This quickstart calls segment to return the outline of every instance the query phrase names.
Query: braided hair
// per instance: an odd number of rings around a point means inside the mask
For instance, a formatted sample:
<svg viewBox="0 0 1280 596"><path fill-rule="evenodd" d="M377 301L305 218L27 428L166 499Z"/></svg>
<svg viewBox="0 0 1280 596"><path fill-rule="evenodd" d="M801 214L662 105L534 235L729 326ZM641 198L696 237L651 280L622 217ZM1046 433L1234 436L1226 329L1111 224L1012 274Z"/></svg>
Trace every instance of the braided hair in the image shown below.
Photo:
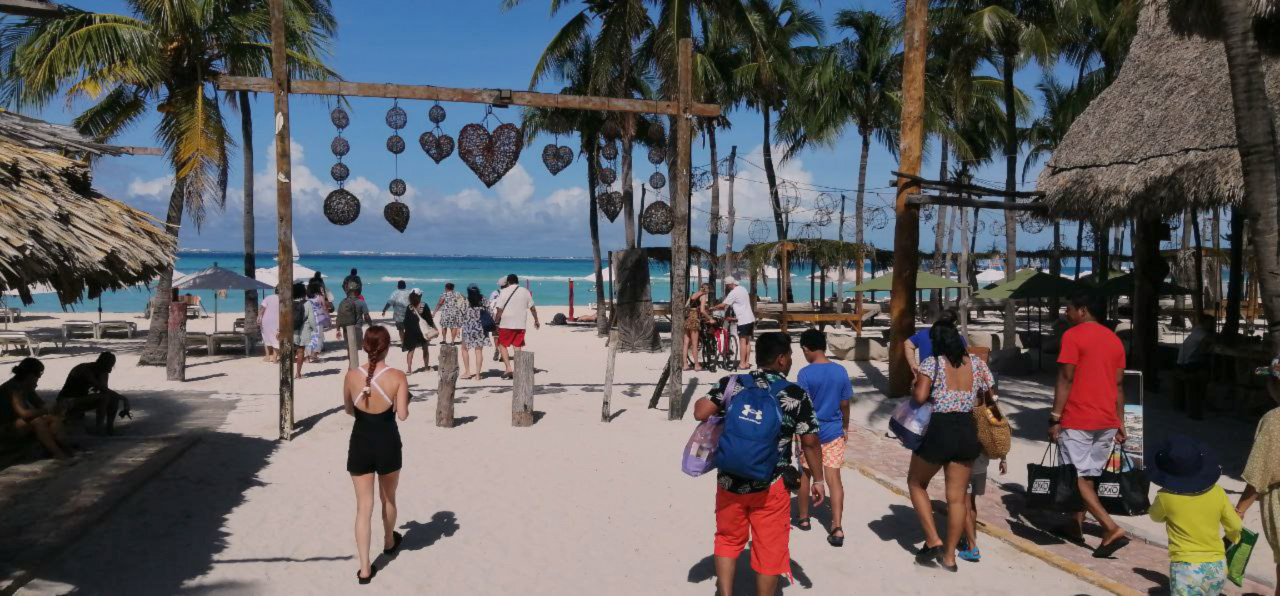
<svg viewBox="0 0 1280 596"><path fill-rule="evenodd" d="M390 335L386 328L380 325L375 325L365 331L362 347L368 356L368 365L366 381L366 392L370 389L373 377L378 363L384 361L387 355L390 344Z"/></svg>

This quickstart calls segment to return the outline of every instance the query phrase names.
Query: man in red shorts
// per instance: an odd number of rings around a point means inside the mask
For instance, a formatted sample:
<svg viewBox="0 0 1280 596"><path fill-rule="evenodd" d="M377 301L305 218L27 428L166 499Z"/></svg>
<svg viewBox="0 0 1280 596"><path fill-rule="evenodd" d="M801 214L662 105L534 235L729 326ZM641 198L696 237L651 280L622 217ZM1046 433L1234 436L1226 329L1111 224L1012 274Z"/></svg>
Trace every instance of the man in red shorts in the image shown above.
<svg viewBox="0 0 1280 596"><path fill-rule="evenodd" d="M791 466L793 437L798 436L810 470L814 470L811 493L816 507L824 499L825 483L817 421L810 396L797 385L785 382L792 365L790 338L783 333L772 332L761 335L756 343L756 362L759 369L749 374L750 379L760 388L783 386L773 397L778 401L781 425L778 441L779 458L770 479L761 481L741 478L721 470L717 473L716 522L714 558L720 596L733 595L733 582L738 556L751 538L751 565L756 574L757 594L771 596L776 593L779 575L790 575L789 539L790 523L790 492L782 480L783 472ZM731 377L726 377L695 405L694 419L702 421L713 415L725 416L724 395Z"/></svg>
<svg viewBox="0 0 1280 596"><path fill-rule="evenodd" d="M498 329L498 344L505 369L503 379L513 379L513 372L509 350L512 347L517 353L524 348L528 314L532 314L535 330L541 327L531 293L519 285L518 276L510 273L507 277L507 286L500 293L495 303L490 306L497 309L494 315Z"/></svg>

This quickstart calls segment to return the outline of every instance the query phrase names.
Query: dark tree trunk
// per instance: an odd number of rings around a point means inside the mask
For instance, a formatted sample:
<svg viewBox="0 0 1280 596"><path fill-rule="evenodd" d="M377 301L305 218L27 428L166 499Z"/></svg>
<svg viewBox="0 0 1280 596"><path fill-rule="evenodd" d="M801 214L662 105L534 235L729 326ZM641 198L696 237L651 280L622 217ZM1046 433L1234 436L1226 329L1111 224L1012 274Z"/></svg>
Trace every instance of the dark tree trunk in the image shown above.
<svg viewBox="0 0 1280 596"><path fill-rule="evenodd" d="M1205 311L1205 303L1204 267L1203 258L1204 249L1201 234L1201 230L1198 218L1194 213L1191 219L1193 226L1192 231L1194 239L1195 294L1191 297L1196 318L1202 316Z"/></svg>
<svg viewBox="0 0 1280 596"><path fill-rule="evenodd" d="M711 256L708 275L708 281L715 291L718 269L717 263L718 255L718 239L723 230L719 229L720 218L719 173L717 161L718 157L717 150L715 128L713 124L707 131L711 163L710 164L710 173L713 181L710 189L711 199L711 222L709 226L709 242L708 249Z"/></svg>
<svg viewBox="0 0 1280 596"><path fill-rule="evenodd" d="M251 110L249 92L241 91L238 96L241 112L243 163L243 197L244 259L245 275L250 278L254 278L256 269L255 248L254 183L253 177L254 163ZM258 334L258 290L245 290L245 333L251 336Z"/></svg>
<svg viewBox="0 0 1280 596"><path fill-rule="evenodd" d="M1053 240L1052 247L1052 254L1050 264L1050 274L1056 277L1061 275L1062 262L1061 239L1061 232L1059 220L1055 219L1052 225ZM1060 309L1061 297L1056 294L1050 299L1049 304L1051 319L1056 321Z"/></svg>
<svg viewBox="0 0 1280 596"><path fill-rule="evenodd" d="M1240 207L1233 207L1230 224L1230 255L1227 294L1226 317L1222 333L1229 338L1238 335L1241 316L1241 307L1243 288L1244 266L1243 261L1244 243L1244 218Z"/></svg>
<svg viewBox="0 0 1280 596"><path fill-rule="evenodd" d="M173 272L173 267L171 266L162 271L157 282L156 291L152 304L150 325L146 341L139 359L139 365L150 366L165 366L167 361L168 339L169 305L171 301ZM184 206L184 186L180 179L175 181L166 217L166 230L177 240Z"/></svg>
<svg viewBox="0 0 1280 596"><path fill-rule="evenodd" d="M865 218L864 201L870 144L870 130L866 127L860 127L859 132L861 139L860 157L858 175L857 190L855 202L855 242L860 248L860 253L865 258ZM854 279L855 285L860 285L863 281L865 263L863 258L859 258L856 264ZM856 292L855 297L855 309L860 308L863 299L862 292Z"/></svg>
<svg viewBox="0 0 1280 596"><path fill-rule="evenodd" d="M625 223L625 241L628 248L636 248L636 222L634 205L633 176L633 154L634 140L630 128L622 140L621 147L621 157L622 161L620 174L623 198ZM628 127L634 127L633 118L629 118Z"/></svg>
<svg viewBox="0 0 1280 596"><path fill-rule="evenodd" d="M772 159L771 140L770 109L766 107L762 110L763 118L763 160L768 184L778 240L783 241L787 239L787 231L777 186L777 180Z"/></svg>
<svg viewBox="0 0 1280 596"><path fill-rule="evenodd" d="M1004 100L1006 110L1005 123L1006 191L1010 193L1005 200L1010 203L1017 202L1012 193L1016 191L1017 149L1017 131L1016 96L1014 82L1016 53L1006 52L1002 60ZM1016 212L1006 209L1005 216L1006 269L1005 274L1006 281L1012 281L1017 269L1017 229ZM1017 311L1015 301L1009 299L1006 304L1002 347L1007 349L1016 346L1016 317Z"/></svg>
<svg viewBox="0 0 1280 596"><path fill-rule="evenodd" d="M1083 245L1085 226L1085 221L1081 221L1077 223L1077 234L1076 251L1075 264L1074 281L1079 281L1082 264L1082 259Z"/></svg>
<svg viewBox="0 0 1280 596"><path fill-rule="evenodd" d="M599 232L598 198L596 190L597 170L596 141L592 139L587 143L589 210L589 227L592 245L592 253L595 275L597 313L596 324L598 334L603 336L607 334L609 326L609 317L605 316L605 300Z"/></svg>

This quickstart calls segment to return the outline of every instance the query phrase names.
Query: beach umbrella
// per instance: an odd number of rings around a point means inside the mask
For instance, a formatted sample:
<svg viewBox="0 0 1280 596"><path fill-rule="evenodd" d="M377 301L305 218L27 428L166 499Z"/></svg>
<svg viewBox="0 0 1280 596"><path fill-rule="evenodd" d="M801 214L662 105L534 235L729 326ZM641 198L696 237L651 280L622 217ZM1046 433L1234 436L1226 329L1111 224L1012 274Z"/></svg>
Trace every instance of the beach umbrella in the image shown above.
<svg viewBox="0 0 1280 596"><path fill-rule="evenodd" d="M279 265L269 268L260 268L255 271L254 278L267 284L270 289L274 289L279 283ZM295 262L292 266L293 276L294 282L307 280L314 276L315 271Z"/></svg>
<svg viewBox="0 0 1280 596"><path fill-rule="evenodd" d="M960 289L966 286L950 279L919 270L916 277L916 290L933 290ZM846 291L847 293L862 292L888 292L892 290L892 275L881 275Z"/></svg>
<svg viewBox="0 0 1280 596"><path fill-rule="evenodd" d="M976 299L999 300L1025 300L1068 296L1079 288L1079 284L1067 279L1038 271L1034 269L1025 269L1017 272L1012 280L986 288L975 293L972 297Z"/></svg>
<svg viewBox="0 0 1280 596"><path fill-rule="evenodd" d="M247 277L230 270L219 267L215 263L213 267L196 272L186 276L179 282L174 284L175 288L186 290L213 290L215 305L215 334L217 331L218 299L217 290L268 290L274 287L252 278Z"/></svg>
<svg viewBox="0 0 1280 596"><path fill-rule="evenodd" d="M978 273L975 278L978 284L982 285L994 283L999 283L1005 281L1005 273L1003 270L995 269L987 269Z"/></svg>
<svg viewBox="0 0 1280 596"><path fill-rule="evenodd" d="M1117 297L1122 296L1131 297L1135 294L1136 278L1133 273L1126 273L1114 272L1106 281L1101 283L1100 292L1109 297ZM1159 295L1187 295L1194 294L1194 291L1162 280L1157 291ZM1093 275L1081 278L1081 283L1088 283L1097 288L1097 282Z"/></svg>

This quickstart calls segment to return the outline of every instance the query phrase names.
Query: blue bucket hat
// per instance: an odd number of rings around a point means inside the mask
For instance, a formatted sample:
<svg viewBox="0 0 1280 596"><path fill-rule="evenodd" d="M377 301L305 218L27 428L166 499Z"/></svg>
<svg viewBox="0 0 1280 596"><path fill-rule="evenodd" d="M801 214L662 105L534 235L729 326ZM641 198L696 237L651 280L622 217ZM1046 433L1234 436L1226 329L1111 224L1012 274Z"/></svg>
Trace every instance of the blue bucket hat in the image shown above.
<svg viewBox="0 0 1280 596"><path fill-rule="evenodd" d="M1155 453L1149 460L1153 464L1148 470L1150 480L1157 485L1173 493L1188 494L1197 494L1209 489L1216 483L1221 474L1221 468L1215 455L1199 440L1181 435L1170 435L1160 444Z"/></svg>

